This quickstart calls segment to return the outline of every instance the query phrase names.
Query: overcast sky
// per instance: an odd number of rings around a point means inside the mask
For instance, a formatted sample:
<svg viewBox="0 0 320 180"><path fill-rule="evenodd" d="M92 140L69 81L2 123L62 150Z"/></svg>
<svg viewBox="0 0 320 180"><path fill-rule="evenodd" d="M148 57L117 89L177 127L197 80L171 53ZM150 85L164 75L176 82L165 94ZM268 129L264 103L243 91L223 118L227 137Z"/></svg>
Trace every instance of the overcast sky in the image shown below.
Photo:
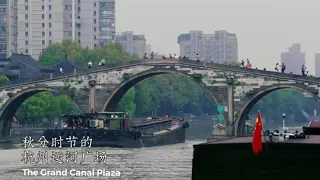
<svg viewBox="0 0 320 180"><path fill-rule="evenodd" d="M320 51L320 12L319 10L320 4L319 0L245 0L116 0L116 24L117 32L132 31L136 34L144 34L147 40L147 44L151 44L153 51L167 54L171 53L175 53L179 54L179 46L177 42L177 38L179 34L188 32L191 30L201 30L206 34L212 33L216 30L226 30L237 35L239 47L239 59L251 59L253 65L263 66L269 68L274 68L275 63L280 62L280 53L284 51L293 43L301 43L302 47L302 51L306 52L307 66L311 73L314 73L314 54Z"/></svg>

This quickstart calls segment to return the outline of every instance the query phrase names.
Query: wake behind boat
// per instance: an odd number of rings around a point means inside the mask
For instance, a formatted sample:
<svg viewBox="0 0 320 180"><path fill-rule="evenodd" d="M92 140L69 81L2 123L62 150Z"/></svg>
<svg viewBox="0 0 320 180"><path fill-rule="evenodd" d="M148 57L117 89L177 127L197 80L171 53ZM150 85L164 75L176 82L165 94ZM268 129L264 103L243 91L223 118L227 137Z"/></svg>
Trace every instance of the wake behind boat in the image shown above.
<svg viewBox="0 0 320 180"><path fill-rule="evenodd" d="M186 130L190 125L182 119L168 118L170 117L162 118L153 118L145 120L134 121L130 121L126 112L100 112L100 113L76 115L64 115L62 118L65 123L64 127L60 129L51 129L44 131L44 136L49 142L48 147L60 146L60 140L56 145L56 140L62 139L61 144L62 147L76 147L85 146L80 142L84 143L88 140L87 145L94 147L109 147L132 148L137 148L172 144L185 142L185 138Z"/></svg>

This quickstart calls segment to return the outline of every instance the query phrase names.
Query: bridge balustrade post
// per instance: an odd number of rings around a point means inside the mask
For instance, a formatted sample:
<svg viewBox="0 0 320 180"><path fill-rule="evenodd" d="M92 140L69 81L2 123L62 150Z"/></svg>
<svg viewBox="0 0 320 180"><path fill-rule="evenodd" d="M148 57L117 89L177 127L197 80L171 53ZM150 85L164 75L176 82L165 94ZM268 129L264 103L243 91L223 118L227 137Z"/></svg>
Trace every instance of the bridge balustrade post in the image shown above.
<svg viewBox="0 0 320 180"><path fill-rule="evenodd" d="M51 72L50 74L50 79L54 78L53 77L53 74Z"/></svg>
<svg viewBox="0 0 320 180"><path fill-rule="evenodd" d="M96 111L95 107L96 101L96 81L94 80L90 80L89 83L89 89L90 87L89 92L89 111L90 113L94 113Z"/></svg>
<svg viewBox="0 0 320 180"><path fill-rule="evenodd" d="M228 92L228 113L227 130L227 136L234 136L234 94L233 89L234 81L234 77L229 76L228 78L227 76Z"/></svg>

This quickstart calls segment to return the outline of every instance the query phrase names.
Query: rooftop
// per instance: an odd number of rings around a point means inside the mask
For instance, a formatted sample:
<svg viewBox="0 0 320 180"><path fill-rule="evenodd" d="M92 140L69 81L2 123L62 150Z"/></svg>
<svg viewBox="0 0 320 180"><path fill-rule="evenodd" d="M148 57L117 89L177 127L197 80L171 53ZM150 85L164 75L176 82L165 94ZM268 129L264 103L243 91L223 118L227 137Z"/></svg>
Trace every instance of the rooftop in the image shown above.
<svg viewBox="0 0 320 180"><path fill-rule="evenodd" d="M9 59L13 59L19 61L23 63L37 68L42 70L46 70L53 71L53 69L42 65L37 61L30 56L32 55L16 54L12 54L9 58Z"/></svg>
<svg viewBox="0 0 320 180"><path fill-rule="evenodd" d="M184 33L186 34L180 34L178 37L178 43L180 43L182 41L189 41L190 39L190 34L188 33Z"/></svg>
<svg viewBox="0 0 320 180"><path fill-rule="evenodd" d="M137 41L141 40L146 41L146 39L144 35L133 35L132 38L134 41ZM117 41L124 41L128 40L128 36L126 35L117 35L116 38Z"/></svg>
<svg viewBox="0 0 320 180"><path fill-rule="evenodd" d="M52 68L56 71L54 72L59 72L61 67L62 69L63 67L64 72L73 72L75 68L76 69L79 70L80 68L71 61L67 59L65 59L54 65L53 66Z"/></svg>

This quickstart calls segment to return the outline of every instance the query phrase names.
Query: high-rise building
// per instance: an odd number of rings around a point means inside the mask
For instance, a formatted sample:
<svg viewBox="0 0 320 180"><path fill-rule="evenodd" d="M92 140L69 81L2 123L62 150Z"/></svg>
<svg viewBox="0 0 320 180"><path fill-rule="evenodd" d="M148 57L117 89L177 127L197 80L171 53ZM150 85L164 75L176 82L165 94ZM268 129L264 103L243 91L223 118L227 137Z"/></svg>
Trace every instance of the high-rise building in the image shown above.
<svg viewBox="0 0 320 180"><path fill-rule="evenodd" d="M28 54L32 56L33 58L38 60L39 56L43 50L50 44L56 42L60 42L63 40L75 40L75 12L73 16L75 4L74 0L18 0L18 53Z"/></svg>
<svg viewBox="0 0 320 180"><path fill-rule="evenodd" d="M238 60L238 45L237 38L235 34L229 33L225 30L221 30L219 31L215 31L215 37L214 42L215 40L214 48L215 52L214 59L215 62L220 63L228 62L230 63L239 61Z"/></svg>
<svg viewBox="0 0 320 180"><path fill-rule="evenodd" d="M190 59L196 59L196 54L199 53L202 60L204 59L203 55L204 47L202 43L203 39L203 32L201 31L190 31L189 33L185 34L180 34L178 38L178 42L180 45L180 56L185 56L189 58ZM213 59L211 56L209 60L211 60ZM213 45L213 40L212 43Z"/></svg>
<svg viewBox="0 0 320 180"><path fill-rule="evenodd" d="M19 0L18 3L18 53L30 54L33 58L38 59L43 49L47 47L50 43L60 42L63 40L72 40L80 43L83 47L87 47L91 48L109 43L115 39L115 0Z"/></svg>
<svg viewBox="0 0 320 180"><path fill-rule="evenodd" d="M12 53L16 53L17 51L17 4L17 0L0 0L0 58L5 58L10 57Z"/></svg>
<svg viewBox="0 0 320 180"><path fill-rule="evenodd" d="M320 53L316 53L318 54L315 54L315 75L316 77L320 77Z"/></svg>
<svg viewBox="0 0 320 180"><path fill-rule="evenodd" d="M201 31L191 31L187 34L181 34L178 38L178 42L180 45L180 56L185 56L191 59L196 59L197 52L200 56L200 59L204 61L212 61L217 63L232 62L238 62L238 44L236 35L229 33L225 30L220 30L222 31L217 31L213 34L205 34Z"/></svg>
<svg viewBox="0 0 320 180"><path fill-rule="evenodd" d="M139 56L139 57L143 57L146 52L146 39L144 35L133 35L135 34L131 31L126 31L128 32L123 32L119 35L116 36L116 41L120 42L125 51L129 53L130 54L135 54Z"/></svg>
<svg viewBox="0 0 320 180"><path fill-rule="evenodd" d="M281 55L281 63L284 63L286 67L286 72L290 73L291 72L294 74L301 74L301 69L302 65L305 65L305 53L303 52L301 52L301 45L299 44L293 44L292 46L288 48L290 50L287 52L282 52Z"/></svg>
<svg viewBox="0 0 320 180"><path fill-rule="evenodd" d="M79 39L79 43L84 47L88 46L90 49L98 45L102 46L114 41L115 40L116 32L115 25L116 21L115 14L115 0L77 0L79 4L78 9L78 19L80 19L81 24L79 24L79 33L78 31Z"/></svg>

